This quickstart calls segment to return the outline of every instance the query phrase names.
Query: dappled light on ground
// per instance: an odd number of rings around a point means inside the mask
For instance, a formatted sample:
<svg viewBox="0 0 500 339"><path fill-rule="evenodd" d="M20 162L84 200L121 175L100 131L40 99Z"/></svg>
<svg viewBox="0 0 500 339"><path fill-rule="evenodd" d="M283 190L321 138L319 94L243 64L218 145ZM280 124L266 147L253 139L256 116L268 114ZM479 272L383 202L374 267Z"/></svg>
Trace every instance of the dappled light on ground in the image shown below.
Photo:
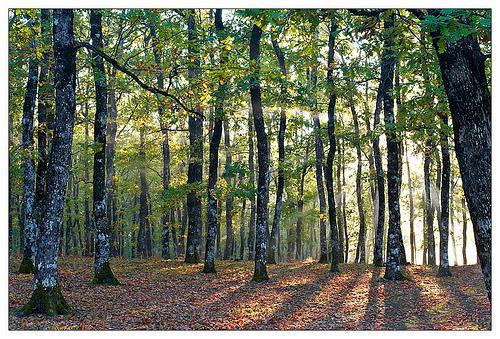
<svg viewBox="0 0 500 339"><path fill-rule="evenodd" d="M270 281L259 283L252 282L253 261L217 261L217 274L201 274L203 264L185 265L181 261L154 259L145 261L116 259L112 261L113 269L123 286L95 286L91 284L93 258L67 257L61 259L60 276L63 295L72 307L74 312L66 316L47 317L41 316L18 317L15 312L28 300L31 293L32 275L9 274L9 329L124 329L315 329L365 330L372 329L491 329L491 310L483 285L479 266L452 267L453 278L437 278L434 270L426 266L407 266L407 272L412 280L401 282L389 282L379 278L384 270L368 265L342 264L340 273L329 273L327 264L320 264L307 260L269 266ZM10 261L10 269L13 273L21 258L15 257Z"/></svg>

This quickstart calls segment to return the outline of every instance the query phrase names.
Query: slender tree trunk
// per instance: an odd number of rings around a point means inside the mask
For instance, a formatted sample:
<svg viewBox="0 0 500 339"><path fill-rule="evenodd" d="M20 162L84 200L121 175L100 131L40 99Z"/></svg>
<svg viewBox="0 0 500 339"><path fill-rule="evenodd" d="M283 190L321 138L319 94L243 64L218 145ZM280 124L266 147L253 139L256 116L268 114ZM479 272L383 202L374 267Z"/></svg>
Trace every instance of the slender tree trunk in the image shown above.
<svg viewBox="0 0 500 339"><path fill-rule="evenodd" d="M249 107L248 128L249 159L249 183L252 188L256 187L255 186L254 149L253 135L254 133L252 111L252 107L250 103ZM249 230L248 241L248 260L255 260L255 240L256 206L256 200L253 194L250 199L251 209L249 222L248 226Z"/></svg>
<svg viewBox="0 0 500 339"><path fill-rule="evenodd" d="M450 234L452 241L452 248L454 259L454 266L458 266L458 261L457 248L455 232L455 222L454 224L455 218L454 211L455 207L454 196L455 186L456 184L454 178L453 172L454 171L450 170L450 181L451 185L450 192ZM450 159L451 157L451 151L450 153Z"/></svg>
<svg viewBox="0 0 500 339"><path fill-rule="evenodd" d="M280 109L280 122L278 136L278 172L277 185L276 200L271 234L270 243L270 249L268 253L268 262L272 264L276 263L276 242L279 232L280 222L283 202L284 180L284 175L285 147L286 115L285 108L283 104ZM272 43L274 51L280 67L280 70L285 81L287 77L287 72L284 55L277 42L272 38ZM283 100L287 97L287 87L285 83L283 83L280 90L280 94Z"/></svg>
<svg viewBox="0 0 500 339"><path fill-rule="evenodd" d="M334 87L333 75L333 71L332 67L334 63L335 40L337 27L336 21L332 20L329 31L328 54L328 59L327 82L330 88L328 95L329 100L328 107L328 126L329 148L327 156L326 165L324 168L328 202L328 213L330 229L331 262L330 269L331 272L339 272L338 263L342 262L343 257L339 242L339 231L336 222L336 216L335 199L333 183L333 163L335 156L336 149L335 126L336 119L335 117L336 95ZM320 201L320 211L321 209L321 199ZM347 236L345 240L347 243ZM319 120L318 125L319 128Z"/></svg>
<svg viewBox="0 0 500 339"><path fill-rule="evenodd" d="M411 263L416 264L416 246L415 237L414 222L415 218L414 211L413 186L412 183L410 167L408 153L408 147L406 143L406 138L404 142L406 150L405 154L406 158L407 175L409 194L409 201L410 223L410 237Z"/></svg>
<svg viewBox="0 0 500 339"><path fill-rule="evenodd" d="M116 213L114 213L116 203L115 200L115 188L116 184L114 179L115 173L114 163L117 127L116 121L117 117L117 104L115 84L117 71L116 68L112 68L109 79L108 88L108 111L106 131L106 177L107 199L107 205L108 227L111 231L112 244L111 255L115 256L119 254L116 245L117 230L116 221ZM123 47L122 38L122 29L120 24L116 53L117 58L121 57Z"/></svg>
<svg viewBox="0 0 500 339"><path fill-rule="evenodd" d="M491 301L491 152L491 98L485 71L485 56L481 53L479 44L476 36L471 34L451 43L447 43L446 49L443 53L439 53L438 43L440 32L431 32L433 43L438 55L444 85L447 95L453 122L455 148L461 174L466 199L473 225L477 250L484 278L486 289Z"/></svg>
<svg viewBox="0 0 500 339"><path fill-rule="evenodd" d="M436 264L435 255L435 244L433 224L434 215L434 211L432 206L431 197L430 169L431 159L431 153L434 146L429 138L426 142L426 146L424 164L424 176L425 194L426 216L426 228L427 250L427 264L432 266Z"/></svg>
<svg viewBox="0 0 500 339"><path fill-rule="evenodd" d="M344 263L346 258L345 251L346 247L344 245L345 242L344 237L344 229L342 211L344 202L343 199L343 195L341 178L342 170L341 165L340 138L337 144L339 144L339 148L337 166L336 174L337 184L337 203L338 207L337 216L337 223L339 232L340 262ZM331 249L328 251L331 252Z"/></svg>
<svg viewBox="0 0 500 339"><path fill-rule="evenodd" d="M266 265L266 236L268 212L269 186L269 155L268 142L262 108L259 71L260 73L260 43L262 32L261 28L254 24L252 30L250 41L250 59L255 71L251 74L250 83L250 92L255 130L257 138L258 160L258 179L257 202L255 253L255 267L252 281L259 281L268 280Z"/></svg>
<svg viewBox="0 0 500 339"><path fill-rule="evenodd" d="M72 192L72 185L73 187L72 178L72 173L70 172L68 180L68 185L66 195L66 215L67 215L66 219L66 223L65 246L65 250L64 254L67 256L70 255L71 245L71 230L73 225L71 204Z"/></svg>
<svg viewBox="0 0 500 339"><path fill-rule="evenodd" d="M106 184L106 171L105 167L106 155L105 151L106 139L107 99L107 89L106 76L102 57L96 53L92 51L92 66L94 78L96 98L96 110L94 126L94 144L98 146L94 154L93 185L93 218L95 237L94 278L92 283L99 284L110 284L115 285L119 283L112 272L110 266L110 257L111 245L110 241L111 231L108 226L106 212L107 195ZM103 46L102 25L102 16L98 10L91 10L90 17L92 44L102 51Z"/></svg>
<svg viewBox="0 0 500 339"><path fill-rule="evenodd" d="M198 263L200 254L199 241L202 224L201 200L197 192L197 186L201 186L202 180L203 154L203 121L198 115L190 114L188 119L189 139L189 153L188 184L190 187L187 198L188 222L188 230L185 263ZM188 19L188 57L191 61L188 67L188 78L191 86L195 87L200 77L199 41L196 30L195 15L195 10L191 9ZM196 112L201 113L201 108L198 107Z"/></svg>
<svg viewBox="0 0 500 339"><path fill-rule="evenodd" d="M462 198L462 218L463 222L462 235L462 247L463 265L467 265L467 222L466 207L465 198Z"/></svg>
<svg viewBox="0 0 500 339"><path fill-rule="evenodd" d="M297 210L298 208L297 218L295 238L295 245L294 247L296 251L295 259L301 259L302 255L302 246L301 235L303 224L303 214L304 198L303 200L305 178L307 171L307 163L309 159L309 141L306 147L306 152L304 160L302 166L300 181L298 195Z"/></svg>
<svg viewBox="0 0 500 339"><path fill-rule="evenodd" d="M28 75L24 97L22 121L22 145L24 153L23 166L23 193L22 214L25 238L24 243L23 259L19 268L19 274L34 273L33 263L36 250L36 240L37 228L35 210L35 173L34 150L34 115L37 92L38 80L38 68L39 62L36 55L36 42L37 38L35 28L35 19L31 18L28 22L30 44L29 48L31 53L28 64Z"/></svg>
<svg viewBox="0 0 500 339"><path fill-rule="evenodd" d="M233 254L232 250L234 245L234 232L232 224L233 204L234 200L232 196L228 195L225 202L225 207L226 211L225 215L226 229L226 240L223 259L227 260L231 258ZM223 122L224 132L224 139L225 147L226 161L225 165L227 169L232 163L231 149L230 140L230 135L228 118L226 117ZM226 180L228 187L232 187L231 181L232 177L230 176L226 178Z"/></svg>
<svg viewBox="0 0 500 339"><path fill-rule="evenodd" d="M445 130L441 130L441 142L442 164L441 196L441 214L439 232L440 230L440 259L438 276L451 276L451 271L449 267L448 254L448 235L449 213L449 200L450 178L450 172L451 168L449 151L447 143L448 142ZM446 114L442 114L441 118L443 126L442 129L448 126L448 118Z"/></svg>
<svg viewBox="0 0 500 339"><path fill-rule="evenodd" d="M349 103L353 118L353 123L355 131L356 141L357 166L356 179L356 192L358 209L359 217L359 235L356 256L355 262L364 263L366 262L365 248L366 246L366 231L365 218L363 204L362 189L363 191L362 182L362 162L361 141L361 137L357 115L354 104L351 98Z"/></svg>
<svg viewBox="0 0 500 339"><path fill-rule="evenodd" d="M400 184L399 167L399 149L395 124L394 109L394 99L392 95L393 90L394 68L396 60L392 49L393 43L393 34L391 31L394 26L394 15L384 21L384 50L382 64L386 72L381 72L382 82L385 84L383 94L384 114L386 131L387 149L387 175L388 197L389 219L387 250L387 264L384 278L390 280L402 280L404 277L400 265L401 244L400 239L401 235L400 222L399 191Z"/></svg>
<svg viewBox="0 0 500 339"><path fill-rule="evenodd" d="M224 99L226 88L225 84L219 84L216 95L215 114L213 128L210 140L208 191L207 222L207 229L206 246L204 267L203 272L208 273L215 273L216 244L218 212L217 207L217 200L215 194L215 188L217 181L217 176L219 157L219 147L222 135ZM216 9L214 23L219 41L223 41L225 37L221 9ZM224 53L221 49L221 59L220 67L223 67L225 59Z"/></svg>
<svg viewBox="0 0 500 339"><path fill-rule="evenodd" d="M378 267L384 267L383 254L383 240L385 224L385 182L379 143L379 136L375 135L372 140L377 181L378 199L378 208L377 225L375 233L374 250L374 265ZM376 130L378 125L380 124L380 113L382 109L383 101L383 97L387 90L390 80L391 84L393 79L388 77L390 63L386 61L389 59L391 52L386 48L383 49L381 60L381 78L378 89L374 117L374 129Z"/></svg>
<svg viewBox="0 0 500 339"><path fill-rule="evenodd" d="M140 195L139 202L140 206L139 211L139 230L137 240L137 253L138 257L143 258L148 258L147 238L147 234L149 226L148 219L149 221L148 193L148 188L146 176L146 170L145 165L146 161L145 150L145 137L144 126L142 126L140 132L140 147L139 156L141 160L140 174Z"/></svg>
<svg viewBox="0 0 500 339"><path fill-rule="evenodd" d="M85 224L85 245L84 256L90 256L93 251L93 245L91 228L90 207L90 203L89 198L87 192L85 192L84 204ZM86 188L90 181L89 168L89 156L88 152L89 142L89 114L88 103L86 103L84 112L85 124L85 134L84 157L84 171L85 176L84 179Z"/></svg>
<svg viewBox="0 0 500 339"><path fill-rule="evenodd" d="M245 236L245 220L246 204L246 200L244 197L242 200L241 218L240 225L240 254L239 258L240 260L244 260ZM279 240L279 236L278 234L278 238Z"/></svg>
<svg viewBox="0 0 500 339"><path fill-rule="evenodd" d="M71 161L71 149L73 134L73 124L75 112L76 62L76 50L74 46L73 25L73 11L66 9L56 9L54 13L54 24L53 29L54 37L55 73L56 103L57 116L55 126L55 132L50 153L47 171L46 189L48 200L44 211L37 238L36 262L34 276L34 289L31 299L21 310L22 314L40 313L49 315L64 314L69 311L69 306L64 299L59 288L57 271L58 263L58 238L64 205L64 199Z"/></svg>
<svg viewBox="0 0 500 339"><path fill-rule="evenodd" d="M345 261L347 264L349 257L348 259L349 253L349 245L348 226L346 218L347 215L346 210L346 191L347 190L343 189L342 196L342 202L343 200L342 209L342 216L343 220L342 222L344 226L345 249ZM345 140L344 140L341 145L342 145L341 150L342 153L340 159L341 157L342 169L342 185L345 189L346 185L345 172L345 159L344 155L345 149Z"/></svg>

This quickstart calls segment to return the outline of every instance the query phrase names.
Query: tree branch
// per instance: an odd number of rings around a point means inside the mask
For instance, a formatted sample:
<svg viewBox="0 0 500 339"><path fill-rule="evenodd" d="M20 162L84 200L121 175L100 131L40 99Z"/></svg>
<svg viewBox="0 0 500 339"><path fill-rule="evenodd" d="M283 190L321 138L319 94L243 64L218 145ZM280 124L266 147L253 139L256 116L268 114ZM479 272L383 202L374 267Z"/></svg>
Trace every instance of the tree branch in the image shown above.
<svg viewBox="0 0 500 339"><path fill-rule="evenodd" d="M148 85L139 79L139 77L127 68L124 66L119 64L119 62L91 44L87 42L79 42L74 44L76 48L84 47L88 49L93 51L98 54L109 63L114 67L124 73L131 77L139 86L146 90L155 94L160 94L172 100L176 103L183 109L188 112L196 115L204 119L204 115L194 109L189 108L180 101L180 99L166 91Z"/></svg>

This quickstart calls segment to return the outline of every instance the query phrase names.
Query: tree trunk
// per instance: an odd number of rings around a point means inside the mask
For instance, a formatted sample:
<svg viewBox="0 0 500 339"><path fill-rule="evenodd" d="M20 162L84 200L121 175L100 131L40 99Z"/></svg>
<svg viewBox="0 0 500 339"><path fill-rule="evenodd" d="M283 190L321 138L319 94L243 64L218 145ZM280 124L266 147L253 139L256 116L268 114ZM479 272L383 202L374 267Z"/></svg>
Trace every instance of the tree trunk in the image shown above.
<svg viewBox="0 0 500 339"><path fill-rule="evenodd" d="M355 140L356 147L357 161L356 184L356 192L358 209L359 217L359 233L357 249L355 262L364 263L366 262L365 254L366 240L366 231L365 218L363 206L363 200L362 193L363 189L362 184L362 162L361 141L361 137L357 115L354 104L351 97L349 101L350 108L352 113L356 142Z"/></svg>
<svg viewBox="0 0 500 339"><path fill-rule="evenodd" d="M223 259L227 260L232 258L233 254L234 238L234 232L232 224L233 203L234 201L233 196L229 194L226 198L225 205L226 214L225 212L226 232L226 240ZM232 163L231 151L229 127L228 117L225 117L223 121L224 133L224 138L226 159L225 168L229 168ZM232 177L228 176L226 180L228 188L232 186L231 181Z"/></svg>
<svg viewBox="0 0 500 339"><path fill-rule="evenodd" d="M333 183L333 163L335 156L336 149L335 126L335 117L336 95L334 87L333 72L332 67L334 63L335 40L337 27L336 21L332 20L329 31L328 54L327 62L328 66L327 75L327 80L330 90L328 94L329 101L328 106L328 126L329 148L326 164L324 168L328 203L328 213L330 229L331 262L330 269L331 272L339 272L338 263L342 262L343 255L339 243L339 231L336 222L336 216L335 199ZM319 131L319 119L316 127ZM316 150L316 157L318 157L318 153ZM318 161L316 169L318 171ZM322 195L318 189L318 194ZM320 201L320 211L321 209L321 199ZM317 181L318 187L320 182ZM345 240L347 243L347 236ZM324 191L323 194L322 192L324 200ZM322 144L321 149L322 152Z"/></svg>
<svg viewBox="0 0 500 339"><path fill-rule="evenodd" d="M407 175L409 194L409 201L410 223L410 237L411 263L414 264L416 263L416 244L415 239L414 222L415 218L414 211L413 188L409 161L408 152L408 147L406 143L406 138L404 144L406 149L405 153L406 159Z"/></svg>
<svg viewBox="0 0 500 339"><path fill-rule="evenodd" d="M85 245L84 256L90 256L93 252L93 247L92 234L90 214L90 202L88 196L87 191L85 191L84 205L85 223ZM89 142L89 114L88 103L86 103L84 111L85 125L85 134L84 157L84 166L85 178L84 176L85 188L90 181L89 168L89 156L88 152Z"/></svg>
<svg viewBox="0 0 500 339"><path fill-rule="evenodd" d="M139 158L141 159L140 176L140 195L139 202L140 206L139 211L139 228L137 240L137 256L143 259L148 257L147 238L147 229L150 227L148 222L149 218L148 193L148 188L146 176L146 170L145 166L146 162L145 149L145 139L144 126L141 126L140 135L140 145Z"/></svg>
<svg viewBox="0 0 500 339"><path fill-rule="evenodd" d="M467 265L467 224L466 205L465 198L462 198L462 218L463 222L462 235L462 247L463 265Z"/></svg>
<svg viewBox="0 0 500 339"><path fill-rule="evenodd" d="M377 180L378 202L378 208L377 225L375 233L374 250L374 265L378 267L384 267L383 254L383 240L385 224L385 186L384 173L380 151L379 142L379 136L375 135L372 140L375 166ZM386 48L383 49L381 60L381 78L378 89L374 117L374 131L380 123L380 113L382 109L383 97L386 92L389 85L389 80L392 84L392 80L388 76L390 63L386 61L389 59L391 52Z"/></svg>
<svg viewBox="0 0 500 339"><path fill-rule="evenodd" d="M204 267L203 272L208 273L215 273L216 240L217 232L217 222L218 218L217 201L215 194L215 187L217 182L218 174L217 176L219 157L219 147L221 139L223 123L224 107L224 97L226 89L225 84L219 84L216 95L215 114L215 120L210 140L209 161L208 195L207 218L207 229L206 246ZM222 18L222 9L216 9L215 16L215 26L218 38L221 42L224 38L224 28ZM221 57L220 67L224 66L225 56L220 49Z"/></svg>
<svg viewBox="0 0 500 339"><path fill-rule="evenodd" d="M58 263L58 238L64 205L64 200L71 161L71 149L73 134L73 124L75 112L76 62L76 51L74 47L73 24L73 10L63 9L56 9L54 13L54 24L53 29L54 37L55 73L56 103L57 116L55 126L55 132L50 153L47 171L46 189L48 200L44 210L42 222L39 226L37 241L36 262L34 278L34 289L31 299L21 310L22 314L40 313L49 315L64 314L69 311L69 306L64 299L59 288L57 271Z"/></svg>
<svg viewBox="0 0 500 339"><path fill-rule="evenodd" d="M110 257L111 243L110 241L111 231L108 226L106 212L107 195L106 184L106 170L105 166L106 156L105 150L106 140L107 100L107 89L106 76L102 57L96 53L92 51L92 66L94 78L96 98L96 111L94 125L94 143L97 147L94 156L93 181L93 218L95 237L94 277L93 284L111 284L113 285L120 284L110 269ZM102 16L98 10L91 10L90 17L92 44L102 51L103 46L102 27Z"/></svg>
<svg viewBox="0 0 500 339"><path fill-rule="evenodd" d="M454 259L454 266L458 266L457 246L456 242L455 229L455 222L454 224L455 218L454 211L455 207L454 198L454 193L456 184L454 178L453 172L454 171L450 170L450 181L451 185L450 192L450 234L452 241L452 248ZM452 155L450 151L450 159ZM451 163L453 161L450 161L450 165Z"/></svg>
<svg viewBox="0 0 500 339"><path fill-rule="evenodd" d="M254 133L253 123L253 119L252 115L253 113L251 104L249 105L248 128L249 157L249 183L251 188L255 188L254 147L253 137ZM255 260L255 251L254 253L255 245L256 207L256 200L253 193L250 199L251 209L249 222L248 226L249 230L248 237L248 260Z"/></svg>
<svg viewBox="0 0 500 339"><path fill-rule="evenodd" d="M65 250L64 254L67 256L70 255L71 245L71 230L73 225L72 216L71 204L72 192L72 188L73 184L71 169L70 172L68 180L68 185L66 195L66 215L67 215L66 219L66 223L65 246Z"/></svg>
<svg viewBox="0 0 500 339"><path fill-rule="evenodd" d="M389 219L387 249L387 263L384 278L390 280L402 280L404 277L400 265L401 244L400 239L401 235L400 222L399 189L399 148L395 123L394 110L394 99L392 95L393 90L394 68L396 60L392 49L393 43L393 34L391 31L394 26L394 15L384 21L384 50L382 63L381 82L384 83L383 92L384 113L387 145L387 175L388 197Z"/></svg>
<svg viewBox="0 0 500 339"><path fill-rule="evenodd" d="M23 258L19 270L19 274L26 274L35 272L33 266L36 249L36 238L37 228L35 212L35 173L34 150L34 113L37 93L38 77L38 61L36 55L36 44L35 19L29 19L28 23L31 55L28 64L28 75L24 97L22 121L22 145L24 153L23 166L23 193L22 214L24 229L24 245Z"/></svg>
<svg viewBox="0 0 500 339"><path fill-rule="evenodd" d="M188 184L190 187L187 197L188 225L188 230L185 263L198 263L200 254L199 241L202 223L201 200L197 191L202 182L203 150L203 121L198 115L190 114L188 119L189 139L189 153ZM191 86L195 87L200 77L200 65L198 39L195 20L195 10L191 8L188 20L188 59L193 60L189 63L188 70L188 78ZM201 114L201 108L197 107L196 111Z"/></svg>
<svg viewBox="0 0 500 339"><path fill-rule="evenodd" d="M346 262L346 248L344 245L345 242L344 237L344 229L342 211L344 201L343 200L343 195L341 178L342 170L341 161L340 156L341 158L340 146L341 144L340 139L338 140L339 148L337 166L336 174L337 184L337 203L338 207L337 216L337 221L339 238L340 260L342 263ZM331 247L330 250L331 253Z"/></svg>
<svg viewBox="0 0 500 339"><path fill-rule="evenodd" d="M305 176L307 172L307 163L309 159L309 141L306 147L306 152L304 160L302 167L299 187L297 207L298 211L297 216L296 230L295 237L295 245L294 247L296 252L295 259L301 259L302 253L302 246L301 235L303 224L303 212L304 200L303 202L304 188Z"/></svg>
<svg viewBox="0 0 500 339"><path fill-rule="evenodd" d="M424 164L424 176L425 194L426 216L426 228L427 250L427 264L433 266L436 264L435 255L435 244L433 224L434 215L434 211L432 206L431 197L430 169L431 159L431 153L434 146L431 140L429 138L426 142L426 146Z"/></svg>
<svg viewBox="0 0 500 339"><path fill-rule="evenodd" d="M115 256L119 254L116 244L117 231L115 207L115 188L116 184L114 178L114 163L117 127L116 121L117 117L117 103L115 86L117 70L113 67L110 73L108 96L108 113L106 131L106 174L107 204L108 228L111 232L111 255ZM122 40L122 28L120 24L116 53L117 58L121 57L123 45Z"/></svg>
<svg viewBox="0 0 500 339"><path fill-rule="evenodd" d="M481 264L486 289L491 301L491 152L491 98L485 73L485 57L481 52L477 37L471 34L447 45L446 51L439 53L438 40L440 36L440 32L431 32L434 47L438 53L443 82L447 95L453 123L455 146L456 153L463 182L464 191L472 221L475 236L476 246Z"/></svg>
<svg viewBox="0 0 500 339"><path fill-rule="evenodd" d="M445 129L448 124L448 118L446 114L442 114L441 117L442 122L441 139L442 163L441 197L441 215L439 227L440 235L440 259L438 276L451 276L451 271L449 267L448 254L448 235L449 213L449 200L450 178L450 169L451 171L450 156L448 146L448 141Z"/></svg>
<svg viewBox="0 0 500 339"><path fill-rule="evenodd" d="M285 108L283 104L280 109L280 122L278 136L278 172L277 185L276 200L271 234L270 243L270 249L268 253L268 261L271 265L276 263L276 241L278 236L283 202L284 180L284 175L285 147L286 115ZM285 82L287 77L287 72L284 55L277 42L272 38L272 43L274 51L280 67L284 82L281 86L280 93L283 101L287 96L287 87Z"/></svg>
<svg viewBox="0 0 500 339"><path fill-rule="evenodd" d="M250 60L255 72L251 74L250 81L250 92L255 130L257 138L258 160L258 179L257 202L255 253L255 267L252 281L259 281L268 280L266 265L266 236L268 212L269 186L269 155L268 142L262 108L260 82L260 78L259 74L260 70L260 43L262 32L261 28L254 24L252 30L250 41Z"/></svg>

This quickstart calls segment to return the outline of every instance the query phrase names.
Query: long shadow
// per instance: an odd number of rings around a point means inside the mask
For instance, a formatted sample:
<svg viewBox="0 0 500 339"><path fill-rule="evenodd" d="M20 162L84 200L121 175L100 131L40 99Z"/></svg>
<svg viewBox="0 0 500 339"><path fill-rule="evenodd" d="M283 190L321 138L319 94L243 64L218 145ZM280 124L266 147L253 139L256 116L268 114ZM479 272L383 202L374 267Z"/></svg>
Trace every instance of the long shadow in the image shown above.
<svg viewBox="0 0 500 339"><path fill-rule="evenodd" d="M372 271L372 277L370 281L370 285L367 304L365 310L363 321L361 326L363 330L368 329L370 330L373 329L374 325L373 321L376 316L378 312L378 305L375 304L378 300L378 295L377 291L379 283L378 280L380 278L381 268L379 267L374 267Z"/></svg>

